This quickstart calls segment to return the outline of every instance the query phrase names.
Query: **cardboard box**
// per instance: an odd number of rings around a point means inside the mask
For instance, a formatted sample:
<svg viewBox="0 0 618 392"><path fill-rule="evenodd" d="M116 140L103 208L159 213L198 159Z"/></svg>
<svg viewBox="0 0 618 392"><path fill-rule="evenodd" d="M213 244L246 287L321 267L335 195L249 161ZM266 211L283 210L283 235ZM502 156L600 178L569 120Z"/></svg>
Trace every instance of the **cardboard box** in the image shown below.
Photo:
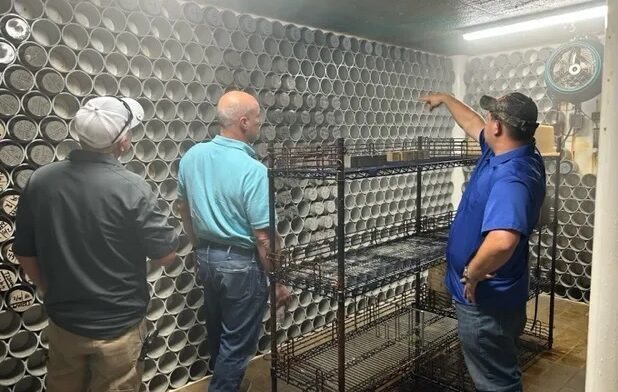
<svg viewBox="0 0 618 392"><path fill-rule="evenodd" d="M387 157L386 153L381 155L359 156L345 156L344 161L344 166L347 168L356 168L378 166L383 165L387 163Z"/></svg>
<svg viewBox="0 0 618 392"><path fill-rule="evenodd" d="M542 155L552 155L557 154L554 135L554 130L553 126L542 124L536 129L535 133L536 145Z"/></svg>
<svg viewBox="0 0 618 392"><path fill-rule="evenodd" d="M407 150L405 151L396 151L387 153L387 161L391 162L396 161L414 161L422 159L428 159L428 152L424 151L414 150Z"/></svg>
<svg viewBox="0 0 618 392"><path fill-rule="evenodd" d="M386 158L388 162L393 162L405 160L404 159L402 155L404 153L401 151L394 151L392 152L387 152L386 154Z"/></svg>

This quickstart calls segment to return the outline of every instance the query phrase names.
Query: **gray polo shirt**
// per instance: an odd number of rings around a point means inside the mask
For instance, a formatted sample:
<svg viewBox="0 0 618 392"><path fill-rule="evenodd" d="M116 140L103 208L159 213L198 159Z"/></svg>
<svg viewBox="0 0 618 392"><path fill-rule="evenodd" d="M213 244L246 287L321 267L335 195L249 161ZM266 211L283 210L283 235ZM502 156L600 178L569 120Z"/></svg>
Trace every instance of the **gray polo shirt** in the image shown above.
<svg viewBox="0 0 618 392"><path fill-rule="evenodd" d="M47 286L45 306L51 320L64 329L82 336L98 339L110 339L120 336L144 317L149 300L149 292L146 280L146 257L161 258L177 249L178 241L173 229L157 206L157 200L150 187L143 179L127 170L112 156L76 149L69 155L69 160L50 164L35 171L20 198L16 222L17 229L13 247L15 255L36 256Z"/></svg>

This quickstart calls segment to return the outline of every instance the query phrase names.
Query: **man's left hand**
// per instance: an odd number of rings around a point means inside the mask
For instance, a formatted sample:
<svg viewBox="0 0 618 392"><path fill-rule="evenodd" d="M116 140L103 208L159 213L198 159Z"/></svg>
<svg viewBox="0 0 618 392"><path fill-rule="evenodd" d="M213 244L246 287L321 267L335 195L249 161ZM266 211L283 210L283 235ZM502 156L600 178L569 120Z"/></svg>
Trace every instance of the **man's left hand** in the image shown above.
<svg viewBox="0 0 618 392"><path fill-rule="evenodd" d="M491 274L486 274L482 279L478 280L470 277L468 273L468 267L466 267L463 276L459 281L464 284L464 296L471 304L475 304L476 300L475 296L476 288L479 282L485 280L492 278L495 275Z"/></svg>
<svg viewBox="0 0 618 392"><path fill-rule="evenodd" d="M475 296L476 287L478 283L478 281L467 280L464 278L462 278L461 281L464 285L464 296L471 304L475 304L476 303Z"/></svg>

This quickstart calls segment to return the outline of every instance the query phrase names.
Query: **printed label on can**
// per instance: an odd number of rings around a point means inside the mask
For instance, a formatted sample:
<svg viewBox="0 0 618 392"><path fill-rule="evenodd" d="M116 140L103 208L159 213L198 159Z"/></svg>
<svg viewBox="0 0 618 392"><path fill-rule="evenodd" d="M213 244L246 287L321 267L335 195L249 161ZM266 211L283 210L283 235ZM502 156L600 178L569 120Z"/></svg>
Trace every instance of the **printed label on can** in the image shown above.
<svg viewBox="0 0 618 392"><path fill-rule="evenodd" d="M8 305L16 312L24 312L33 305L35 298L33 292L28 290L24 288L16 288L8 293L7 298Z"/></svg>
<svg viewBox="0 0 618 392"><path fill-rule="evenodd" d="M2 248L2 253L4 260L14 264L18 264L18 262L16 258L12 249L13 244L11 243L13 242L9 242L5 244L4 244Z"/></svg>
<svg viewBox="0 0 618 392"><path fill-rule="evenodd" d="M4 292L10 289L14 286L17 281L17 275L13 269L7 266L0 266L0 291Z"/></svg>
<svg viewBox="0 0 618 392"><path fill-rule="evenodd" d="M7 216L15 217L17 212L17 208L20 196L17 194L13 194L4 196L0 200L0 204L2 209Z"/></svg>
<svg viewBox="0 0 618 392"><path fill-rule="evenodd" d="M3 191L7 189L9 185L9 177L8 175L4 170L0 171L0 191Z"/></svg>
<svg viewBox="0 0 618 392"><path fill-rule="evenodd" d="M0 241L5 241L12 237L13 235L14 230L12 224L4 220L0 220Z"/></svg>

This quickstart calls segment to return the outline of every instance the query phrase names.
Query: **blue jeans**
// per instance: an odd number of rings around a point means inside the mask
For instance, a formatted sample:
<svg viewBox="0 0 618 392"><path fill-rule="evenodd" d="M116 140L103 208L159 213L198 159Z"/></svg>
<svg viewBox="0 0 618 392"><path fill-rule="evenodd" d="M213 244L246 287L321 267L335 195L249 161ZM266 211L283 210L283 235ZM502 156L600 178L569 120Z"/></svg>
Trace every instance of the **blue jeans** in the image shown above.
<svg viewBox="0 0 618 392"><path fill-rule="evenodd" d="M261 323L267 300L267 281L257 255L249 256L245 254L234 253L234 247L226 251L205 248L196 250L200 278L204 288L204 304L207 333L207 340L214 372L209 388L209 392L233 392L239 390L249 360L255 355Z"/></svg>
<svg viewBox="0 0 618 392"><path fill-rule="evenodd" d="M522 392L521 374L517 356L518 352L517 341L525 326L526 320L526 311L525 304L515 309L501 310L492 310L482 309L476 306L456 303L459 336L466 364L477 391L506 392Z"/></svg>

